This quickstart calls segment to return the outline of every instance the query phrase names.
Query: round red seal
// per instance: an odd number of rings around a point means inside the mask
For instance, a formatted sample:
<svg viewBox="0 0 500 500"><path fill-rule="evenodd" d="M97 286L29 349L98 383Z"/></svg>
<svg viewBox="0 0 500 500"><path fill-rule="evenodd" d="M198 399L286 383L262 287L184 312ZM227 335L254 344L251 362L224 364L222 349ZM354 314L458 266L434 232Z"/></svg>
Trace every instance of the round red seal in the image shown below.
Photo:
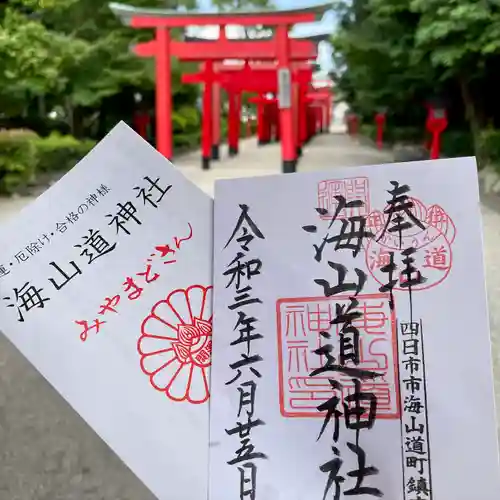
<svg viewBox="0 0 500 500"><path fill-rule="evenodd" d="M200 404L209 400L209 376L208 372L211 362L212 338L211 286L193 285L186 289L178 289L171 292L165 299L158 302L153 306L151 312L144 320L141 327L141 336L138 341L137 346L141 359L140 363L142 371L149 376L151 385L157 390L165 393L168 398L174 401L187 401L194 404Z"/></svg>
<svg viewBox="0 0 500 500"><path fill-rule="evenodd" d="M406 257L401 253L403 249L413 248L417 250L411 255L413 268L418 270L425 279L423 283L412 286L412 291L429 289L443 282L449 274L452 266L452 245L455 239L456 231L455 225L447 213L438 204L427 207L419 200L413 198L409 198L413 206L409 209L414 219L407 214L397 214L401 218L400 223L408 222L409 228L400 235L396 232L388 232L390 225L389 210L371 212L367 218L367 225L375 236L367 241L365 255L367 268L376 281L382 285L387 284L388 274L385 268L389 265L392 253L396 267L394 279L398 278L398 284L392 289L397 290L407 289L404 285L406 278L403 272L406 266L403 261Z"/></svg>

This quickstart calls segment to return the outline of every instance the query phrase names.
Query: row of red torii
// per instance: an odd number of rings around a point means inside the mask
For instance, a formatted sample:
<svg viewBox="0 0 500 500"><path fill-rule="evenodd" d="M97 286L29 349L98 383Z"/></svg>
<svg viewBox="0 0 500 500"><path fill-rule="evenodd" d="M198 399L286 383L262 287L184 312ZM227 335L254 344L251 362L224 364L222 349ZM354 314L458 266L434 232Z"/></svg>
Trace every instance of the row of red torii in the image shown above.
<svg viewBox="0 0 500 500"><path fill-rule="evenodd" d="M331 8L331 3L293 10L237 11L230 13L200 12L183 12L160 9L144 9L111 2L110 8L125 24L135 28L153 28L157 32L154 40L137 44L132 48L139 57L155 57L156 72L156 148L166 157L171 159L173 152L172 123L171 56L183 61L200 62L200 72L181 76L183 83L203 83L202 110L202 168L209 169L211 159L219 158L221 88L226 91L228 98L228 143L230 156L237 154L240 132L241 94L247 92L258 94L252 100L257 106L257 132L259 143L264 144L273 139L280 139L283 173L294 172L303 146L315 133L326 130L331 119L332 95L330 85L313 85L313 65L318 53L317 43L327 38L327 34L300 38L289 38L289 30L294 24L314 22ZM275 37L256 40L231 40L226 37L226 29L228 25L251 26L270 26L275 28ZM182 41L172 39L170 30L174 28L186 28L190 26L219 26L219 38L212 40L185 37ZM228 60L244 61L229 64Z"/></svg>

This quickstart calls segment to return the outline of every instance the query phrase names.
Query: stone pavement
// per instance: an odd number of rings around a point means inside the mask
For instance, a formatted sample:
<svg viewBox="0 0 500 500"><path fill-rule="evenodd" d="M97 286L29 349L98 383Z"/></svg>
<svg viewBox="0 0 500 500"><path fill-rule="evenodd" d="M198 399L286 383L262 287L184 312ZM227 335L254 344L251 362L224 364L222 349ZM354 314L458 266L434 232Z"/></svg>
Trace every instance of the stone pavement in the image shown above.
<svg viewBox="0 0 500 500"><path fill-rule="evenodd" d="M213 195L214 180L221 179L279 174L281 170L281 152L279 143L270 144L263 147L257 147L254 139L242 140L240 147L240 154L233 158L228 158L225 147L221 147L222 161L211 163L211 169L205 172L200 169L201 162L198 152L187 155L174 162L177 167L192 181L209 194ZM390 157L387 152L383 152L367 147L361 146L336 129L335 133L318 136L304 148L303 155L298 164L298 172L314 170L381 163L390 161Z"/></svg>
<svg viewBox="0 0 500 500"><path fill-rule="evenodd" d="M0 500L153 500L153 497L126 467L3 336L0 336ZM186 155L175 162L179 169L206 192L212 194L214 179L261 175L278 174L280 170L280 151L277 143L257 149L254 139L242 141L240 156L227 160L224 148L222 161L212 163L213 167L210 171L201 171L199 153ZM389 154L359 144L342 134L330 134L318 137L305 148L298 170L303 171L382 163L391 161ZM496 379L500 380L500 214L483 206L484 237L491 322ZM12 216L32 199L0 199L0 222ZM497 386L497 408L500 404L500 381Z"/></svg>

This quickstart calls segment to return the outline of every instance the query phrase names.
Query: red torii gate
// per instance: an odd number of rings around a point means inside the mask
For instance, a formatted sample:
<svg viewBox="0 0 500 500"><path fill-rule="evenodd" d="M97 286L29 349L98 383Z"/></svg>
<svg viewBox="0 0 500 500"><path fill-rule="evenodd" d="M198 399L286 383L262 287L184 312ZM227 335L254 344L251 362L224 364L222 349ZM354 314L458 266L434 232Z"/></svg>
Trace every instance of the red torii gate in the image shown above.
<svg viewBox="0 0 500 500"><path fill-rule="evenodd" d="M191 53L194 60L199 60L201 54L205 61L245 58L243 48L253 52L257 43L262 51L258 55L257 59L275 59L282 75L289 75L291 51L294 45L306 43L299 41L290 41L287 29L294 24L314 22L332 7L330 3L298 9L254 11L241 11L224 13L210 12L186 12L158 9L137 8L122 4L110 3L109 7L121 20L126 25L136 28L152 28L156 30L155 40L135 50L143 51L141 55L156 56L156 119L157 149L168 158L172 158L172 130L171 115L172 111L170 57L174 55L182 55L184 60L188 60ZM214 42L179 42L171 39L170 29L180 27L185 28L190 25L197 26L217 25L220 27L229 25L252 26L259 25L276 27L276 36L270 41L231 41L224 39ZM295 171L296 156L292 116L293 112L292 106L282 106L280 110L280 124L283 172L291 172Z"/></svg>
<svg viewBox="0 0 500 500"><path fill-rule="evenodd" d="M205 66L203 70L197 73L183 75L181 80L185 83L205 83L205 92L212 85L217 84L228 92L230 107L235 95L239 96L244 91L262 94L271 92L276 94L278 90L278 85L275 65L267 63L256 64L252 66L248 61L242 65L221 65L210 67ZM211 101L208 97L204 102L204 116L202 138L202 149L205 155L210 149L211 144L213 150L212 131L208 122L214 113L220 111L211 109ZM233 102L233 109L230 109L229 124L229 143L231 155L236 154L238 149L238 132L233 129L239 126L239 117L236 116ZM303 64L299 66L295 63L292 67L292 82L304 85L310 82L312 77L312 69L310 65ZM262 127L262 118L258 123L258 127Z"/></svg>
<svg viewBox="0 0 500 500"><path fill-rule="evenodd" d="M277 100L273 93L271 98L266 95L270 93L265 92L260 95L251 98L250 102L254 103L257 107L257 131L258 145L263 145L267 144L271 141L272 133L272 124L277 125L275 111L278 105L278 98ZM278 134L274 133L276 137Z"/></svg>
<svg viewBox="0 0 500 500"><path fill-rule="evenodd" d="M205 79L189 83L205 83L203 94L203 135L205 139L202 143L202 169L208 169L210 165L210 159L219 154L215 144L208 143L213 136L215 121L208 118L214 114L214 100L215 96L214 86L217 82L216 77L209 75L215 75L214 65L218 62L227 59L242 58L248 61L253 60L263 61L276 59L275 41L254 41L227 39L225 35L225 29L221 26L219 39L207 41L171 41L171 48L174 56L183 61L203 61ZM312 41L290 39L289 50L289 61L305 61L317 58L317 47ZM133 52L140 56L147 57L155 54L158 49L156 41L151 41L133 45ZM276 66L273 74L276 79ZM159 91L157 80L157 92ZM159 126L157 117L157 127Z"/></svg>
<svg viewBox="0 0 500 500"><path fill-rule="evenodd" d="M308 98L315 103L316 107L320 108L318 119L321 123L321 131L327 131L326 129L330 126L332 118L333 94L333 82L330 80L317 80L312 82L312 89L308 94Z"/></svg>
<svg viewBox="0 0 500 500"><path fill-rule="evenodd" d="M218 124L220 127L220 84L230 84L230 80L224 79L219 73L215 60L206 60L200 73L182 79L186 83L204 83L203 98L202 167L205 169L209 168L211 158L218 155L218 149L219 137L214 137L219 135ZM238 52L248 61L253 60L274 59L273 50L274 42L253 42L254 45L248 43L246 52ZM290 40L290 60L306 60L317 57L317 48L312 42ZM236 40L228 40L225 36L225 31L221 28L219 39L210 43L220 45L220 61L224 54L228 54L226 47L237 47L241 43ZM257 43L262 44L267 44L268 50L267 57L264 51L260 52L253 50ZM268 76L273 76L276 83L276 65ZM197 53L196 57L200 58L201 53ZM246 75L251 79L254 75ZM190 44L199 42L188 42Z"/></svg>
<svg viewBox="0 0 500 500"><path fill-rule="evenodd" d="M247 88L231 86L228 81L224 86L229 100L229 120L228 135L229 155L234 157L238 152L239 133L240 124L241 92L276 93L277 87L277 69L275 61L260 60L249 57L241 63L241 58L239 57L231 65L224 61L214 66L214 72L227 71L236 71L243 68L249 69L252 61L252 69L261 70L267 69L272 70L272 83L266 84L261 83L260 88L250 88L249 82L255 77L264 77L264 73L254 74L248 73L242 78ZM294 83L300 87L299 98L296 104L302 108L307 103L300 100L300 96L305 93L304 87L309 84L312 77L312 66L310 61L317 59L318 44L323 41L328 40L331 34L326 32L299 36L294 35L290 38L291 50L290 59L298 62L292 65L297 68L300 60L302 68L310 68L311 77L306 83L302 77L298 83L294 78ZM204 91L212 92L213 109L212 136L212 159L219 159L220 131L220 98L221 84L215 79L202 76L204 70L203 64L197 78L194 74L182 80L187 83L205 83ZM265 112L260 114L263 120L272 120L275 128L275 138L279 141L279 118L278 101L275 100L271 110L268 101L265 101L266 106L261 106L264 102L259 101L258 114L266 108ZM301 46L296 41L305 41L310 43L310 53L301 53L294 48ZM202 38L184 35L184 40L194 42L206 42L213 39ZM218 36L226 40L226 35L221 25ZM259 41L272 41L273 35L259 38ZM270 127L264 126L258 121L258 131L266 130ZM260 144L269 143L258 134ZM301 153L300 140L297 136L298 145L297 152ZM302 113L303 109L295 110L296 115ZM207 135L208 123L204 129ZM208 109L204 111L204 116L207 116ZM255 53L255 57L259 57L259 53ZM204 149L208 152L208 145ZM262 87L268 87L267 91Z"/></svg>

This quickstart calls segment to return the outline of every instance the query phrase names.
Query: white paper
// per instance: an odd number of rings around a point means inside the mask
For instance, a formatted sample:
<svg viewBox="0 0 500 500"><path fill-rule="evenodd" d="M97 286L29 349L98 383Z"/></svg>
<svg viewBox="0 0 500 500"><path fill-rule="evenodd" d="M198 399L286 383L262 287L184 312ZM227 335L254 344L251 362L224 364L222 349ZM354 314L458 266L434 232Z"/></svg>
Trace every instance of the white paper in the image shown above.
<svg viewBox="0 0 500 500"><path fill-rule="evenodd" d="M210 478L210 498L216 500L243 498L262 500L316 500L340 498L376 498L375 492L390 500L432 499L437 500L497 500L500 489L498 456L476 166L471 158L339 169L304 174L218 181L215 190L214 244L215 329L212 376ZM366 454L366 467L376 467L379 473L367 475L359 486L377 489L357 491L358 452L352 414L347 428L344 406L356 386L351 377L330 370L311 377L312 370L326 365L326 357L312 351L330 344L336 366L340 360L340 328L330 323L337 315L335 303L346 309L355 290L325 297L323 286L313 280L328 280L331 286L339 285L339 273L327 262L345 266L345 283L358 283L355 268L366 275L366 284L356 297L359 305L353 310L364 314L352 322L359 334L359 360L349 358L341 364L378 373L377 383L363 382L359 390L364 394L362 422L367 422L370 403L376 395L377 417L372 428L359 430L359 445ZM395 215L390 212L392 181L408 186L413 219L403 212L402 222L411 223L400 244L398 233L383 232L388 218L392 229ZM357 230L363 218L374 237L365 237L357 257L330 238L349 231L353 221ZM413 265L427 281L413 286L411 314L408 289L397 289L404 281L401 250L416 247ZM339 411L339 434L335 437L335 415L317 441L326 413L316 407L337 395L340 401L331 408ZM393 312L390 308L388 291L379 291L386 282L391 252L396 266ZM328 230L340 200L334 196L343 196L346 201L362 200L362 205L343 209ZM255 318L250 346L237 340L249 318ZM319 467L338 458L339 470L328 490L328 474ZM346 354L355 353L354 330L344 330ZM260 237L247 221L235 231L243 206L260 232ZM315 260L315 248L326 236L328 240L319 261ZM341 383L344 387L334 392L327 378ZM233 364L246 360L254 363L238 367ZM261 301L241 306L244 301L257 298ZM240 275L233 272L238 263L242 266ZM243 452L259 454L251 460ZM316 208L328 210L322 217ZM248 429L249 417L255 426Z"/></svg>
<svg viewBox="0 0 500 500"><path fill-rule="evenodd" d="M198 500L207 495L208 387L211 341L211 262L213 202L125 124L119 123L95 149L61 180L3 228L0 255L0 328L17 347L159 499ZM42 299L51 299L35 307L22 307L27 292L33 292L38 290ZM51 262L73 278L57 291L50 279L59 287L66 280ZM94 328L96 320L106 322L84 334L82 321Z"/></svg>

